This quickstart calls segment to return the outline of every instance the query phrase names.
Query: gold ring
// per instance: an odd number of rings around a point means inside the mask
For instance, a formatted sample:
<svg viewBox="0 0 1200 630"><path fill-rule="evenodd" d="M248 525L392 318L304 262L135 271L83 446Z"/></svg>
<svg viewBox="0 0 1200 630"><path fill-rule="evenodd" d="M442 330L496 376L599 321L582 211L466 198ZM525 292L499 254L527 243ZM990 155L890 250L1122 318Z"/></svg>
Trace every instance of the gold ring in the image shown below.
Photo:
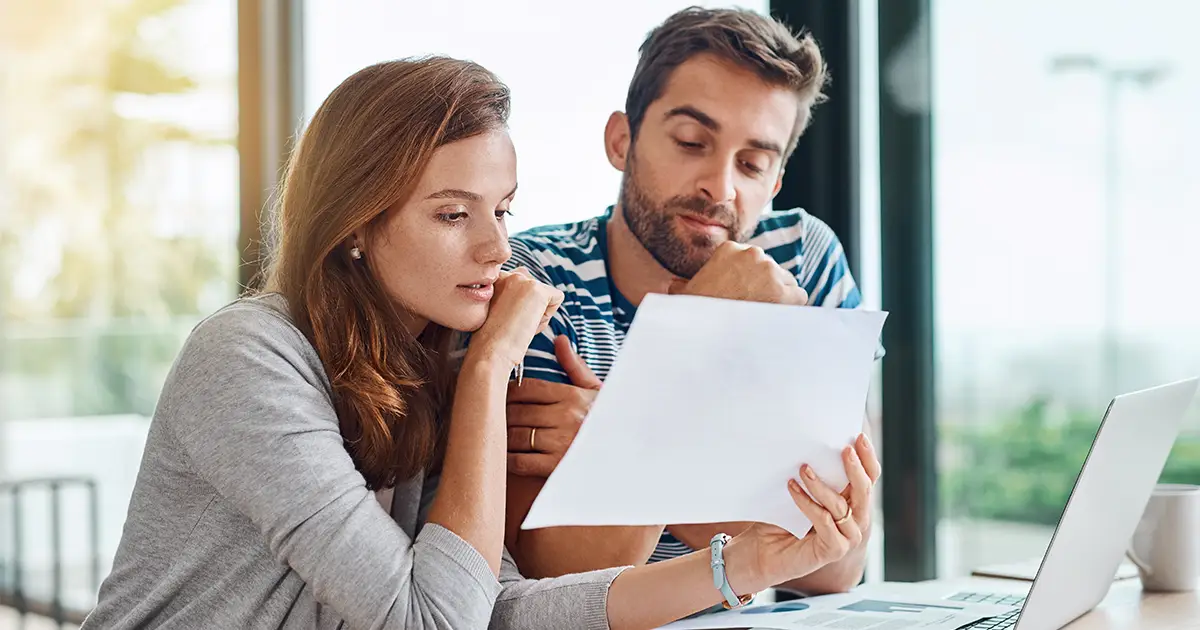
<svg viewBox="0 0 1200 630"><path fill-rule="evenodd" d="M847 513L842 517L834 521L834 525L840 526L850 519L853 513L852 507L848 505L847 508Z"/></svg>
<svg viewBox="0 0 1200 630"><path fill-rule="evenodd" d="M536 452L535 441L537 428L532 428L530 436L530 449L529 447L530 452Z"/></svg>

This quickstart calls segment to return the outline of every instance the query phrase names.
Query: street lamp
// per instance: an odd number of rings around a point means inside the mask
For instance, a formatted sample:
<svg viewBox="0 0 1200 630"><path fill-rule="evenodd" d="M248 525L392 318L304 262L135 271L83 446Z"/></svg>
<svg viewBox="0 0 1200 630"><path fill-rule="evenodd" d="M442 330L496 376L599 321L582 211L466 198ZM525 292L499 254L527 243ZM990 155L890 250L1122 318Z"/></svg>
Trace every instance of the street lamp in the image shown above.
<svg viewBox="0 0 1200 630"><path fill-rule="evenodd" d="M1121 88L1126 85L1146 89L1163 80L1169 70L1167 64L1124 65L1112 63L1091 54L1072 54L1055 57L1051 62L1050 70L1053 75L1080 72L1094 73L1101 78L1104 88L1103 106L1104 134L1104 226L1106 255L1104 260L1105 280L1103 367L1106 395L1115 395L1120 385L1120 371L1117 340L1119 289L1118 225L1119 219L1117 175L1119 170L1118 131L1118 100Z"/></svg>

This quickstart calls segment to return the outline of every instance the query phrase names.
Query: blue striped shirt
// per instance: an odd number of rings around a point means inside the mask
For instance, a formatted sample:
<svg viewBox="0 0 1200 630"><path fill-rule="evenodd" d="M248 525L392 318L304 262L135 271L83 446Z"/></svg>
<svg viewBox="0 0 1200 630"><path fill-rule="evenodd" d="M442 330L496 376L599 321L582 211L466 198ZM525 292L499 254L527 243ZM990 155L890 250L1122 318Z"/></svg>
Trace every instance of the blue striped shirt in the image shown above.
<svg viewBox="0 0 1200 630"><path fill-rule="evenodd" d="M613 285L608 274L607 224L612 212L611 206L604 215L580 222L535 228L510 237L513 256L504 267L509 270L519 266L527 267L534 278L563 290L565 298L547 331L533 340L525 359L524 376L568 384L568 378L556 359L553 340L560 335L566 335L579 355L601 380L607 376L637 310ZM759 246L781 266L795 274L799 284L810 296L809 305L855 309L861 305L861 294L852 276L840 241L825 223L800 208L766 213L760 220L748 244ZM650 560L655 562L686 554L693 550L665 531Z"/></svg>

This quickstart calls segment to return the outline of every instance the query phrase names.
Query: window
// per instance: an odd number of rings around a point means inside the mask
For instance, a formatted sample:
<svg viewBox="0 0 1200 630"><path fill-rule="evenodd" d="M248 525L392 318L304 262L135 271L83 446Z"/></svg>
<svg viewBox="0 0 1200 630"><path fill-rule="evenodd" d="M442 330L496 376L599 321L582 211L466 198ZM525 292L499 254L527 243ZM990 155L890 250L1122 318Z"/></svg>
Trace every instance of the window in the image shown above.
<svg viewBox="0 0 1200 630"><path fill-rule="evenodd" d="M99 576L106 575L118 543L149 422L163 381L183 340L197 320L232 299L237 293L238 184L235 7L231 0L81 3L59 1L6 3L0 10L0 60L6 79L0 86L0 270L0 485L32 477L78 477L94 480L98 491ZM18 509L9 495L0 492L0 557L5 558L0 591L14 586L14 557L19 551L25 595L47 602L52 591L51 507L47 487L23 487ZM83 487L65 484L61 497L64 602L71 610L87 611L95 601L90 542L92 521ZM14 509L19 511L23 540L20 549L12 549Z"/></svg>
<svg viewBox="0 0 1200 630"><path fill-rule="evenodd" d="M938 530L939 574L962 574L984 564L1030 559L1043 553L1111 396L1200 373L1200 292L1197 288L1200 180L1200 121L1200 48L1189 25L1200 17L1200 7L1173 1L962 2L932 1L934 266L939 460L942 515ZM1164 480L1200 483L1200 415L1194 411L1164 473Z"/></svg>
<svg viewBox="0 0 1200 630"><path fill-rule="evenodd" d="M510 233L539 225L580 220L595 216L616 201L620 175L608 164L603 147L603 130L610 112L624 109L625 94L637 60L637 50L648 31L673 12L690 5L720 6L732 3L668 0L612 2L583 9L577 4L521 1L493 2L482 0L395 3L379 0L308 0L305 6L305 112L308 117L335 86L361 67L387 59L437 53L474 60L497 74L512 90L511 134L517 151L520 188L509 223ZM736 5L766 13L768 2L761 0Z"/></svg>

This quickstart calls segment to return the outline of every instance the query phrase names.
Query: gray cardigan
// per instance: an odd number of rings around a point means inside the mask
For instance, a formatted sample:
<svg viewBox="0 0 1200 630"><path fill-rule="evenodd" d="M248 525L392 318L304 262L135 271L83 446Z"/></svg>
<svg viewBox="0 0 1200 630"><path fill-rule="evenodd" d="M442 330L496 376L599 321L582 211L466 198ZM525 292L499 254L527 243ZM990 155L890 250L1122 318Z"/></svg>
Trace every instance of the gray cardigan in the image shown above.
<svg viewBox="0 0 1200 630"><path fill-rule="evenodd" d="M525 580L505 552L499 581L491 573L484 558L461 538L437 524L423 525L437 479L416 479L396 485L389 514L366 485L344 448L326 374L313 347L292 323L281 298L270 295L236 301L200 323L188 338L168 376L153 419L114 566L100 589L99 601L82 628L267 628L458 629L488 628L607 629L606 600L609 586L621 568L544 580Z"/></svg>

